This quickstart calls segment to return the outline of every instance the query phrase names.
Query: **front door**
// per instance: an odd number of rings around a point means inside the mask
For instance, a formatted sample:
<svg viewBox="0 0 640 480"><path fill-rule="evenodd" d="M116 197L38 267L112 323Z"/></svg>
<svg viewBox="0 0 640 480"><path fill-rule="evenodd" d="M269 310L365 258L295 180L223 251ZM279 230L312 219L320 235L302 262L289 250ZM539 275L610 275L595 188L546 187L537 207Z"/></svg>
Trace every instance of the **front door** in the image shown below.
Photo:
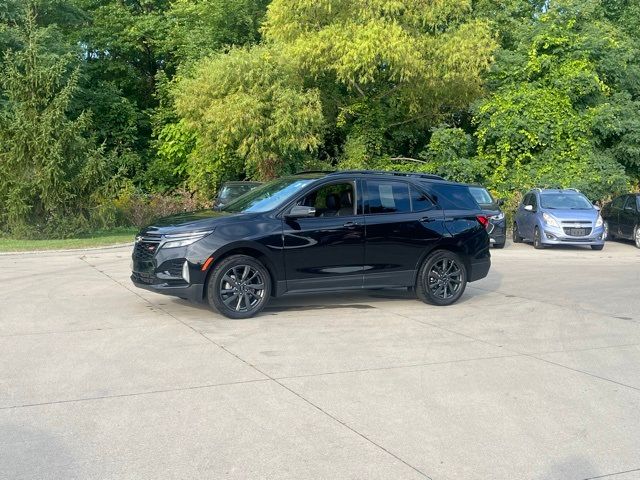
<svg viewBox="0 0 640 480"><path fill-rule="evenodd" d="M638 219L637 201L635 195L628 195L625 204L619 215L619 230L622 237L633 239L634 228L637 223Z"/></svg>
<svg viewBox="0 0 640 480"><path fill-rule="evenodd" d="M364 245L364 225L360 198L355 181L347 182L343 181L325 184L297 200L295 204L316 208L316 216L309 218L289 219L283 218L283 236L284 256L288 291L299 291L325 289L336 290L347 288L362 288L363 280Z"/></svg>

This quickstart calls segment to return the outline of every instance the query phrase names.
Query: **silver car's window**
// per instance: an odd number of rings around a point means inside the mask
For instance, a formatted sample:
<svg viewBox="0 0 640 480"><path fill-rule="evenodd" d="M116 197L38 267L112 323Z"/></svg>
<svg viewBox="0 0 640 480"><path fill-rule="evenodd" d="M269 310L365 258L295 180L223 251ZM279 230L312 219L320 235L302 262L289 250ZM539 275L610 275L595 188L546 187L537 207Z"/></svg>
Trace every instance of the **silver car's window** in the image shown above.
<svg viewBox="0 0 640 480"><path fill-rule="evenodd" d="M572 192L570 193L559 192L557 193L543 193L540 195L542 208L549 209L566 209L583 210L592 209L593 206L585 196L581 194Z"/></svg>

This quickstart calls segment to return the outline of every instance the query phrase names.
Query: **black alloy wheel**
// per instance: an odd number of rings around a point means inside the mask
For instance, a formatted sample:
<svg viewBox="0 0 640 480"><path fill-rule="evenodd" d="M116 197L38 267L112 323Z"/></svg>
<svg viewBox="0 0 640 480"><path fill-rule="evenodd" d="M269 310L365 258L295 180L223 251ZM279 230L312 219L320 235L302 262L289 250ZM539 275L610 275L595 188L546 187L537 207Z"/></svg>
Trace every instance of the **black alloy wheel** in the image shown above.
<svg viewBox="0 0 640 480"><path fill-rule="evenodd" d="M448 251L437 251L429 256L422 264L418 277L416 287L416 292L419 298L423 301L434 305L445 306L455 303L462 295L466 287L467 281L467 273L465 264L459 256L452 252Z"/></svg>
<svg viewBox="0 0 640 480"><path fill-rule="evenodd" d="M210 277L208 284L207 296L210 304L222 314L229 318L236 319L250 318L260 312L267 303L271 290L271 280L268 272L262 263L252 257L244 255L235 255L225 259L216 266Z"/></svg>
<svg viewBox="0 0 640 480"><path fill-rule="evenodd" d="M637 248L640 248L640 225L637 225L634 230L634 238L635 244Z"/></svg>
<svg viewBox="0 0 640 480"><path fill-rule="evenodd" d="M614 236L610 231L608 221L604 221L603 228L604 232L603 234L603 238L605 241L608 240L614 240Z"/></svg>
<svg viewBox="0 0 640 480"><path fill-rule="evenodd" d="M516 222L514 222L512 232L512 239L513 243L522 243L523 239L524 238L520 236L518 231L518 227Z"/></svg>

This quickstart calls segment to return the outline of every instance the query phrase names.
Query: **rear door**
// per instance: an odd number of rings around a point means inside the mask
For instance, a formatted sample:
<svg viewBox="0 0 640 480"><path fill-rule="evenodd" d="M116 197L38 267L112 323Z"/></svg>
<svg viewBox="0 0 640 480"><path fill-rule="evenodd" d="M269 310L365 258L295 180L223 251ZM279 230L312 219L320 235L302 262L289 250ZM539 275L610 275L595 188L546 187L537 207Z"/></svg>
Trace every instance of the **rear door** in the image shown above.
<svg viewBox="0 0 640 480"><path fill-rule="evenodd" d="M365 288L396 286L408 286L413 284L416 267L423 256L439 242L445 232L443 212L423 189L406 181L398 180L372 179L364 182L365 198L365 231L366 229L364 280Z"/></svg>

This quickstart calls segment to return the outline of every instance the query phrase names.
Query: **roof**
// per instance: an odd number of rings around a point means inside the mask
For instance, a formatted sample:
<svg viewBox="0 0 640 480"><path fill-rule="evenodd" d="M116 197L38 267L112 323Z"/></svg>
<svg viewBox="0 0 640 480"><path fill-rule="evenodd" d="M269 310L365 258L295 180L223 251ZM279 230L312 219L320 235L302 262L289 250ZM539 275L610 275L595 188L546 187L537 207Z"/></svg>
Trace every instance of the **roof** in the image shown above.
<svg viewBox="0 0 640 480"><path fill-rule="evenodd" d="M337 171L305 171L296 173L296 175L315 174L324 174L327 176L360 175L369 176L367 175L376 176L390 176L388 177L398 176L434 180L439 180L444 181L445 179L437 175L413 172L400 172L392 171L370 170L339 170Z"/></svg>

